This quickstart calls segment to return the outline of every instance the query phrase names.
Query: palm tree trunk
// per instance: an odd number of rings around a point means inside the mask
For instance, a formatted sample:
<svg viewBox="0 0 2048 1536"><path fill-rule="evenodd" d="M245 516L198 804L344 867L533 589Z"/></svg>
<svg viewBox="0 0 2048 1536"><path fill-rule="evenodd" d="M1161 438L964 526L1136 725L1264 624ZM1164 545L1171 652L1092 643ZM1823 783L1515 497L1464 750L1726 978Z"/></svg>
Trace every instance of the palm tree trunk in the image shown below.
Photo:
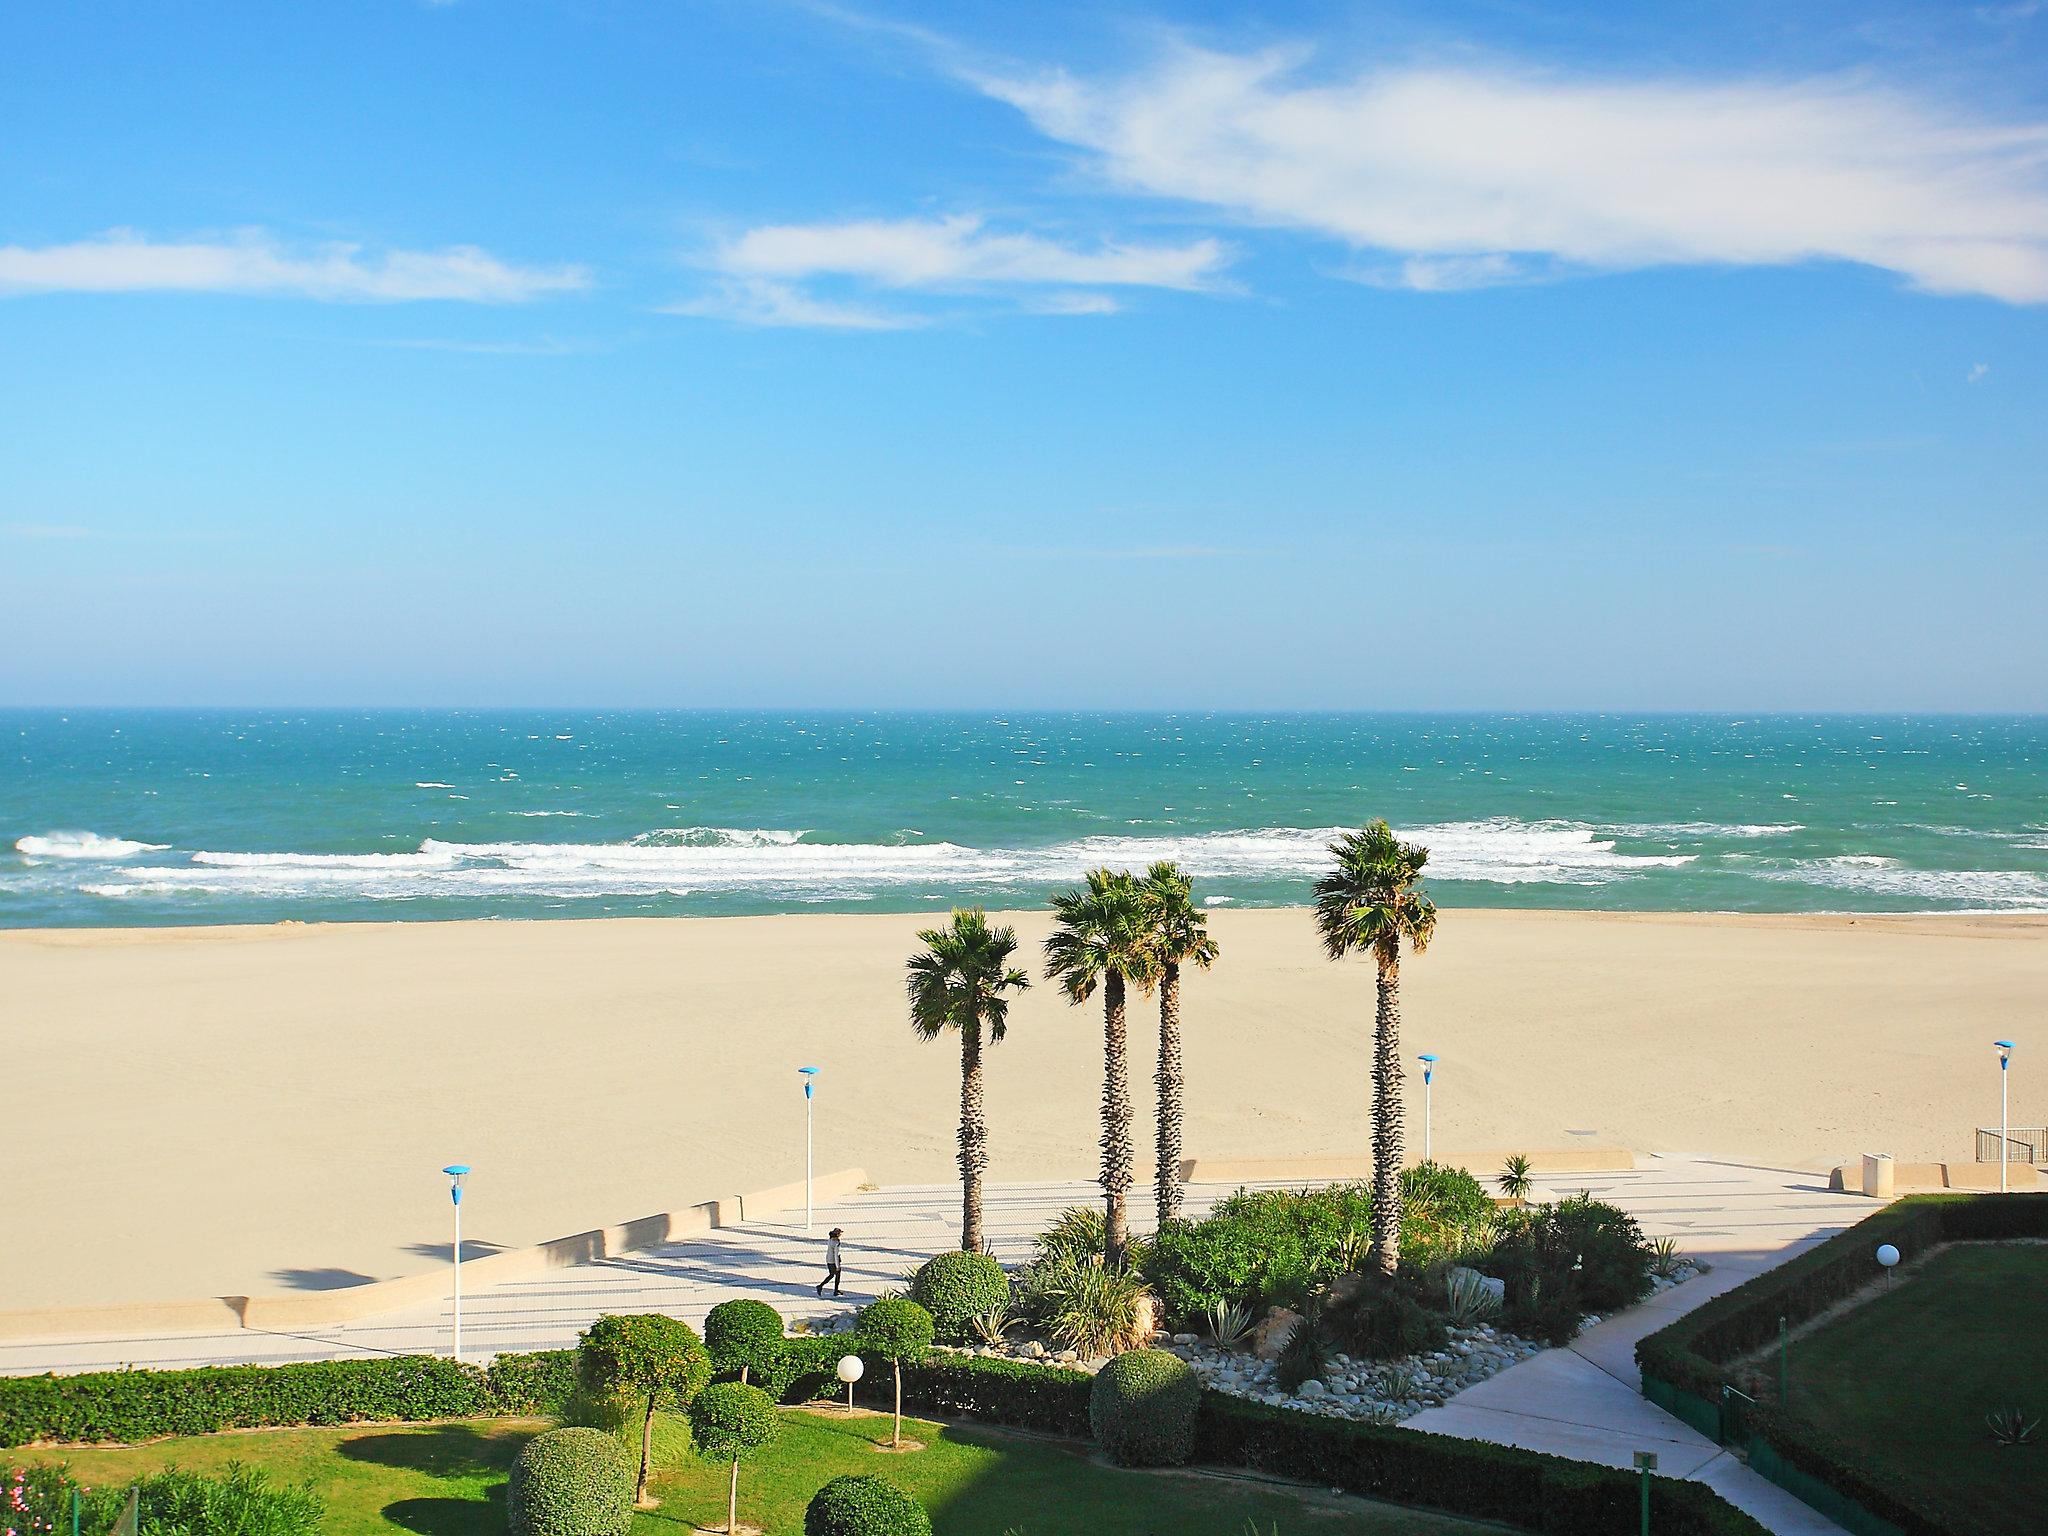
<svg viewBox="0 0 2048 1536"><path fill-rule="evenodd" d="M1101 1181L1105 1196L1105 1264L1121 1264L1127 1244L1126 1194L1131 1180L1133 1154L1130 1137L1132 1112L1129 1095L1126 1037L1125 979L1119 971L1109 970L1105 984L1105 1083L1102 1104L1103 1128L1101 1138L1102 1164Z"/></svg>
<svg viewBox="0 0 2048 1536"><path fill-rule="evenodd" d="M1402 1071L1399 1040L1400 1025L1398 956L1378 956L1377 1003L1374 1044L1372 1122L1373 1190L1371 1221L1374 1261L1380 1271L1391 1276L1398 1268L1400 1223L1400 1179L1403 1137Z"/></svg>
<svg viewBox="0 0 2048 1536"><path fill-rule="evenodd" d="M1178 1215L1181 1200L1180 1167L1182 1152L1182 1064L1179 1009L1180 966L1168 961L1161 976L1159 1055L1156 1077L1158 1097L1155 1189L1157 1218L1161 1226Z"/></svg>
<svg viewBox="0 0 2048 1536"><path fill-rule="evenodd" d="M737 1483L740 1464L739 1458L735 1457L732 1463L729 1486L728 1517L727 1532L729 1536L736 1536L737 1528L736 1512L737 1498Z"/></svg>
<svg viewBox="0 0 2048 1536"><path fill-rule="evenodd" d="M974 1017L962 1025L962 1079L958 1161L961 1175L963 1196L961 1248L967 1252L979 1252L983 1244L982 1183L987 1162L983 1086L982 1047L979 1017Z"/></svg>
<svg viewBox="0 0 2048 1536"><path fill-rule="evenodd" d="M645 1505L648 1500L648 1488L650 1477L653 1423L655 1414L655 1396L650 1392L643 1428L643 1437L635 1497L636 1504Z"/></svg>

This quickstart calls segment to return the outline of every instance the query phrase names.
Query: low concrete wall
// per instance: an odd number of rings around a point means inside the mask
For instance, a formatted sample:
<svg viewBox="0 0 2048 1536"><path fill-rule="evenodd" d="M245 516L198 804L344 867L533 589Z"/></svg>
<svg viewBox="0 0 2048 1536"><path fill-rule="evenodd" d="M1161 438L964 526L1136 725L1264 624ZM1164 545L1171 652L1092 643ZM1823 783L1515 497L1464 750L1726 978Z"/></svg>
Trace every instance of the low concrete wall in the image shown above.
<svg viewBox="0 0 2048 1536"><path fill-rule="evenodd" d="M1892 1164L1894 1194L1925 1193L1953 1189L1983 1192L1999 1190L2000 1177L1998 1163L1955 1162L1897 1163ZM2008 1163L2009 1187L2014 1191L2030 1191L2048 1188L2037 1166L2023 1163ZM1862 1165L1837 1165L1830 1173L1830 1190L1863 1193Z"/></svg>
<svg viewBox="0 0 2048 1536"><path fill-rule="evenodd" d="M235 1328L274 1330L338 1325L445 1298L451 1293L448 1266L429 1271L335 1290L94 1307L34 1309L0 1312L0 1341L218 1331ZM521 1248L484 1254L463 1262L465 1292L539 1272L660 1247L676 1240L802 1205L806 1188L801 1181L761 1191L731 1196ZM849 1195L868 1182L865 1171L855 1168L824 1174L812 1182L816 1198L825 1202Z"/></svg>

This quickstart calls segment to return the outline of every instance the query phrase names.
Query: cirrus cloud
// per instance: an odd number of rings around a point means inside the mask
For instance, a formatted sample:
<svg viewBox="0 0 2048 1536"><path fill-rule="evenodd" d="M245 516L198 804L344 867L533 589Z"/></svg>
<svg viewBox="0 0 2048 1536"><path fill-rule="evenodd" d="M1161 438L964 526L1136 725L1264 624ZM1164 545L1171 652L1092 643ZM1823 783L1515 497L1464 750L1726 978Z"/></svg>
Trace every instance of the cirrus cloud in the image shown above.
<svg viewBox="0 0 2048 1536"><path fill-rule="evenodd" d="M157 241L122 229L87 240L43 247L0 246L0 295L64 293L182 292L286 295L325 301L405 302L434 300L507 304L589 287L588 273L576 266L536 267L510 264L474 246L370 252L359 244L337 243L293 249L263 231L243 231L222 240Z"/></svg>
<svg viewBox="0 0 2048 1536"><path fill-rule="evenodd" d="M1312 77L1305 48L1234 54L1175 44L1135 74L1087 79L1063 71L972 75L977 88L1018 108L1042 134L1081 150L1104 181L1126 192L1200 203L1243 223L1313 232L1388 259L1361 272L1368 280L1426 289L1462 288L1563 269L1614 270L1677 264L1775 265L1835 259L1893 271L1924 290L2028 303L2048 302L2048 123L1996 123L1857 78L1775 81L1583 80L1530 71L1399 66Z"/></svg>

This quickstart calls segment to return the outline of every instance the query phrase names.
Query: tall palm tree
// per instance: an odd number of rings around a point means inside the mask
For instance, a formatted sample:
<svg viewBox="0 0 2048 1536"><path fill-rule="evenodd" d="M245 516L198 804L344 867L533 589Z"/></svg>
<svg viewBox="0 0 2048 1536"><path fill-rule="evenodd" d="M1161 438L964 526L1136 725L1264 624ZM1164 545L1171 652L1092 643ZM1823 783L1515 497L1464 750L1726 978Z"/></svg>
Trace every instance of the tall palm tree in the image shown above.
<svg viewBox="0 0 2048 1536"><path fill-rule="evenodd" d="M1182 1153L1183 1084L1179 1005L1182 966L1189 964L1205 969L1213 963L1219 950L1206 928L1206 914L1191 900L1191 879L1175 863L1163 861L1152 865L1143 882L1148 944L1158 967L1160 1008L1159 1052L1155 1080L1158 1095L1155 1187L1157 1219L1162 1224L1178 1215L1181 1198L1180 1169Z"/></svg>
<svg viewBox="0 0 2048 1536"><path fill-rule="evenodd" d="M921 931L918 936L927 949L908 961L907 987L913 1028L922 1039L932 1040L950 1028L960 1034L962 1079L958 1161L963 1188L961 1249L976 1253L982 1249L982 1180L987 1161L982 1079L983 1032L991 1045L1005 1038L1008 994L1030 986L1027 973L1009 963L1018 942L1012 927L990 928L983 909L954 909L949 926Z"/></svg>
<svg viewBox="0 0 2048 1536"><path fill-rule="evenodd" d="M1139 882L1129 873L1098 869L1088 873L1084 887L1054 896L1055 928L1044 944L1047 979L1057 981L1073 1005L1085 1003L1101 985L1104 1002L1105 1083L1102 1101L1101 1182L1105 1198L1105 1263L1121 1264L1128 1243L1126 1197L1132 1174L1131 1113L1126 1045L1126 983L1148 991L1158 968L1148 942L1145 901Z"/></svg>
<svg viewBox="0 0 2048 1536"><path fill-rule="evenodd" d="M1415 953L1423 952L1434 932L1436 907L1416 883L1429 855L1426 847L1400 842L1383 819L1347 834L1329 847L1337 865L1315 883L1316 923L1328 956L1334 960L1369 949L1377 965L1377 1000L1372 1078L1373 1196L1371 1218L1373 1255L1379 1270L1392 1275L1398 1265L1402 1144L1399 978L1401 941L1406 938Z"/></svg>

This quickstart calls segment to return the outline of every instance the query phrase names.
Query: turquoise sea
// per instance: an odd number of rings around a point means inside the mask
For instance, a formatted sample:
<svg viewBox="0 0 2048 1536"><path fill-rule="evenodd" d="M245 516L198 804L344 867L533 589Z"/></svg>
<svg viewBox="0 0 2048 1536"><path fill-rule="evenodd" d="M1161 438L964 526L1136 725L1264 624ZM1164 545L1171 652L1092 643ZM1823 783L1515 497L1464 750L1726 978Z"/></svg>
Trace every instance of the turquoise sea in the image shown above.
<svg viewBox="0 0 2048 1536"><path fill-rule="evenodd" d="M1091 866L1179 858L1212 905L1301 903L1334 831L1380 814L1431 849L1430 880L1444 905L1660 910L2048 911L2048 718L1533 715L980 714L727 712L0 711L0 927L939 908L953 902L1032 905Z"/></svg>

